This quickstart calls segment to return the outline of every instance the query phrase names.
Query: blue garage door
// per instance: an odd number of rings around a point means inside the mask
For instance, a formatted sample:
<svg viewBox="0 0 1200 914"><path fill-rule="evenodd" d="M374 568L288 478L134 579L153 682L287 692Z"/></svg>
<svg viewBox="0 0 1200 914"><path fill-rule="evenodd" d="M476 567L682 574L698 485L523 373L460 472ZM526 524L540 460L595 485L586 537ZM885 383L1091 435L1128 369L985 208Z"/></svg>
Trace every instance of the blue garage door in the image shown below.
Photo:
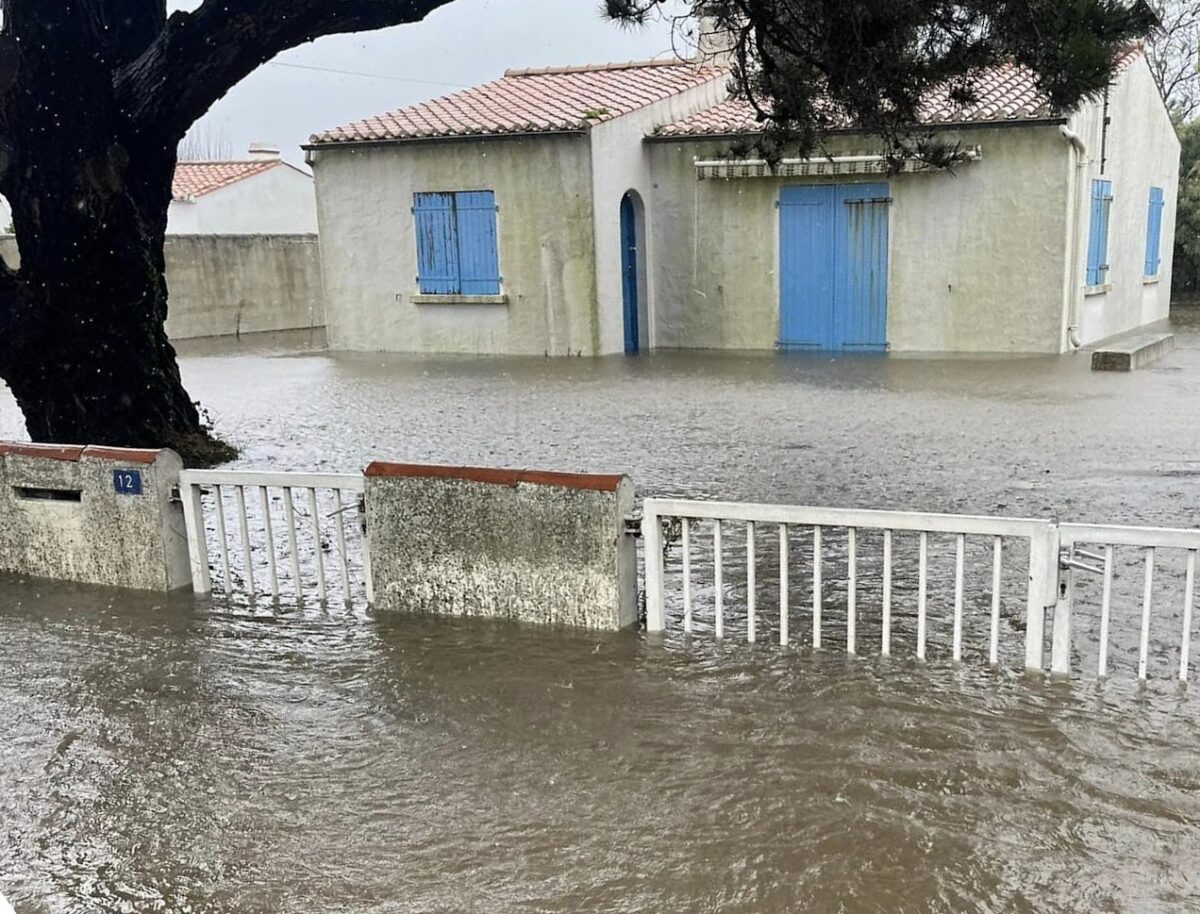
<svg viewBox="0 0 1200 914"><path fill-rule="evenodd" d="M793 186L782 188L780 196L780 347L794 349L876 351L886 350L888 187L885 183L841 185Z"/></svg>

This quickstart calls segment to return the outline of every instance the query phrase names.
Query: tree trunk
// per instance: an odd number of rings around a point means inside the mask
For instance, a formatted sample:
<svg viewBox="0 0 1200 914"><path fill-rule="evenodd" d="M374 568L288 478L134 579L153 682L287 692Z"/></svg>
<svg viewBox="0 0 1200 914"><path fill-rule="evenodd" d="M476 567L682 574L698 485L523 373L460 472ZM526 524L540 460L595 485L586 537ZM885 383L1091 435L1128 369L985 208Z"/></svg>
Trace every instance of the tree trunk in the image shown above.
<svg viewBox="0 0 1200 914"><path fill-rule="evenodd" d="M35 441L176 448L192 466L229 460L236 452L212 438L201 422L200 411L184 389L173 348L164 331L168 294L164 276L163 245L175 155L173 149L138 149L132 157L126 143L118 157L136 166L140 186L130 186L111 170L98 178L94 162L63 163L65 168L41 169L46 180L22 182L10 197L15 223L20 226L20 270L12 291L19 320L9 322L7 341L0 351L0 372L24 413L28 433ZM89 212L88 201L102 205Z"/></svg>

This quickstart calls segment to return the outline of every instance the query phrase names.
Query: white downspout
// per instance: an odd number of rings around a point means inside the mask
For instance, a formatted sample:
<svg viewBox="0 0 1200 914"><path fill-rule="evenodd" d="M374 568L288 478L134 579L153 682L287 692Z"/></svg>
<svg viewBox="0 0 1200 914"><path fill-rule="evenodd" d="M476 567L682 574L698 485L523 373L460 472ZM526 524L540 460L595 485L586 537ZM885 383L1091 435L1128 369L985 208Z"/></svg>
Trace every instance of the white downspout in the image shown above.
<svg viewBox="0 0 1200 914"><path fill-rule="evenodd" d="M1071 145L1075 155L1075 162L1078 175L1072 189L1072 204L1071 209L1072 223L1070 229L1070 256L1068 265L1069 293L1069 307L1067 331L1069 343L1075 350L1081 346L1079 326L1079 313L1083 289L1076 276L1079 245L1080 209L1082 202L1080 190L1084 168L1087 164L1087 147L1079 135L1064 124L1059 126L1059 132L1063 139Z"/></svg>

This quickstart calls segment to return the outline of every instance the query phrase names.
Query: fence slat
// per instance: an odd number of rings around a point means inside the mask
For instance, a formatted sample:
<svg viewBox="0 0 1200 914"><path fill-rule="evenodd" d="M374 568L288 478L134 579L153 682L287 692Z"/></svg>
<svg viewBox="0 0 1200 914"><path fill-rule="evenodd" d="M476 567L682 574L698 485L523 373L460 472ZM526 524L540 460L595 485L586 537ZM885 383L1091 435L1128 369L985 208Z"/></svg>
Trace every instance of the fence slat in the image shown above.
<svg viewBox="0 0 1200 914"><path fill-rule="evenodd" d="M856 610L857 570L857 532L855 527L849 527L847 535L848 567L847 614L847 653L851 655L856 654Z"/></svg>
<svg viewBox="0 0 1200 914"><path fill-rule="evenodd" d="M243 550L243 564L246 581L245 585L250 598L254 599L256 592L256 586L254 577L252 548L250 539L244 486L238 484L235 488L235 497L238 514L241 542Z"/></svg>
<svg viewBox="0 0 1200 914"><path fill-rule="evenodd" d="M754 522L747 522L746 529L747 593L747 610L748 614L747 631L747 640L752 643L756 640L756 582L755 527Z"/></svg>
<svg viewBox="0 0 1200 914"><path fill-rule="evenodd" d="M220 545L221 563L224 580L224 588L227 595L232 595L233 590L230 569L229 552L222 486L214 485L215 511L217 529Z"/></svg>
<svg viewBox="0 0 1200 914"><path fill-rule="evenodd" d="M1180 680L1186 682L1189 677L1190 638L1192 625L1195 577L1197 550L1189 550L1187 556L1185 590L1180 659Z"/></svg>
<svg viewBox="0 0 1200 914"><path fill-rule="evenodd" d="M991 619L989 638L989 662L993 667L999 664L999 631L1001 600L1002 560L1003 537L995 536L993 542L993 559Z"/></svg>
<svg viewBox="0 0 1200 914"><path fill-rule="evenodd" d="M723 549L722 522L719 518L715 522L713 535L714 539L714 579L715 637L722 638L724 633L723 612L724 586L722 553Z"/></svg>
<svg viewBox="0 0 1200 914"><path fill-rule="evenodd" d="M964 534L958 534L956 538L955 594L953 628L952 658L956 663L962 660L963 622L965 545L965 538Z"/></svg>
<svg viewBox="0 0 1200 914"><path fill-rule="evenodd" d="M778 529L779 535L780 565L779 642L781 646L787 646L789 639L789 544L788 528L786 524L781 524Z"/></svg>
<svg viewBox="0 0 1200 914"><path fill-rule="evenodd" d="M881 652L883 656L889 656L891 652L892 620L892 530L886 529L883 533L883 576Z"/></svg>
<svg viewBox="0 0 1200 914"><path fill-rule="evenodd" d="M690 536L691 524L689 518L685 517L681 519L681 543L683 567L682 572L683 576L684 630L687 634L692 632L693 614L691 584L691 549Z"/></svg>
<svg viewBox="0 0 1200 914"><path fill-rule="evenodd" d="M1155 554L1154 546L1145 549L1145 576L1140 638L1138 676L1140 680L1145 680L1147 676L1150 621L1151 619L1153 581Z"/></svg>
<svg viewBox="0 0 1200 914"><path fill-rule="evenodd" d="M187 535L192 576L193 592L198 595L211 593L211 581L201 485L180 483Z"/></svg>
<svg viewBox="0 0 1200 914"><path fill-rule="evenodd" d="M921 661L926 658L927 600L928 533L922 530L919 535L919 560L917 657Z"/></svg>
<svg viewBox="0 0 1200 914"><path fill-rule="evenodd" d="M258 490L260 507L263 519L268 566L268 575L272 597L277 599L279 595L278 577L274 535L267 488L265 485L259 485Z"/></svg>
<svg viewBox="0 0 1200 914"><path fill-rule="evenodd" d="M812 633L813 649L821 649L822 619L822 529L819 525L813 527L813 585L812 608Z"/></svg>
<svg viewBox="0 0 1200 914"><path fill-rule="evenodd" d="M283 488L283 494L290 558L290 564L295 597L298 603L303 600L298 547L294 500L293 490L289 485Z"/></svg>
<svg viewBox="0 0 1200 914"><path fill-rule="evenodd" d="M307 491L309 508L311 513L311 524L314 543L314 562L318 585L319 599L324 603L327 598L327 588L324 565L318 504L315 489L310 487Z"/></svg>
<svg viewBox="0 0 1200 914"><path fill-rule="evenodd" d="M1114 565L1114 547L1106 544L1103 576L1098 663L1098 676L1104 678L1107 674L1107 664L1111 610L1111 602Z"/></svg>
<svg viewBox="0 0 1200 914"><path fill-rule="evenodd" d="M350 579L343 515L344 506L341 489L334 489L336 534L340 559L340 567L344 601L348 604L351 602Z"/></svg>

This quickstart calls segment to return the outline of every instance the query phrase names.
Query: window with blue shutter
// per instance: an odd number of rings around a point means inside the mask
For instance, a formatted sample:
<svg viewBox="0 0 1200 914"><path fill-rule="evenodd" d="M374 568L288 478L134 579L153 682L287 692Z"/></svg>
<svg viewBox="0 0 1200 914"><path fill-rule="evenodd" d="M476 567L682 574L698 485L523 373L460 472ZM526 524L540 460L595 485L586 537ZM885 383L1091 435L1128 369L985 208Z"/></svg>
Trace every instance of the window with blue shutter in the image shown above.
<svg viewBox="0 0 1200 914"><path fill-rule="evenodd" d="M1146 249L1144 271L1145 277L1154 277L1158 275L1161 260L1160 255L1162 219L1164 204L1164 193L1161 187L1150 187L1149 198Z"/></svg>
<svg viewBox="0 0 1200 914"><path fill-rule="evenodd" d="M497 295L501 292L496 233L496 211L494 191L467 191L459 192L415 193L413 209L418 259L418 283L421 294Z"/></svg>
<svg viewBox="0 0 1200 914"><path fill-rule="evenodd" d="M1104 285L1108 280L1109 271L1108 254L1108 241L1111 206L1113 198L1111 181L1098 179L1092 182L1089 238L1086 277L1086 285L1091 286Z"/></svg>

